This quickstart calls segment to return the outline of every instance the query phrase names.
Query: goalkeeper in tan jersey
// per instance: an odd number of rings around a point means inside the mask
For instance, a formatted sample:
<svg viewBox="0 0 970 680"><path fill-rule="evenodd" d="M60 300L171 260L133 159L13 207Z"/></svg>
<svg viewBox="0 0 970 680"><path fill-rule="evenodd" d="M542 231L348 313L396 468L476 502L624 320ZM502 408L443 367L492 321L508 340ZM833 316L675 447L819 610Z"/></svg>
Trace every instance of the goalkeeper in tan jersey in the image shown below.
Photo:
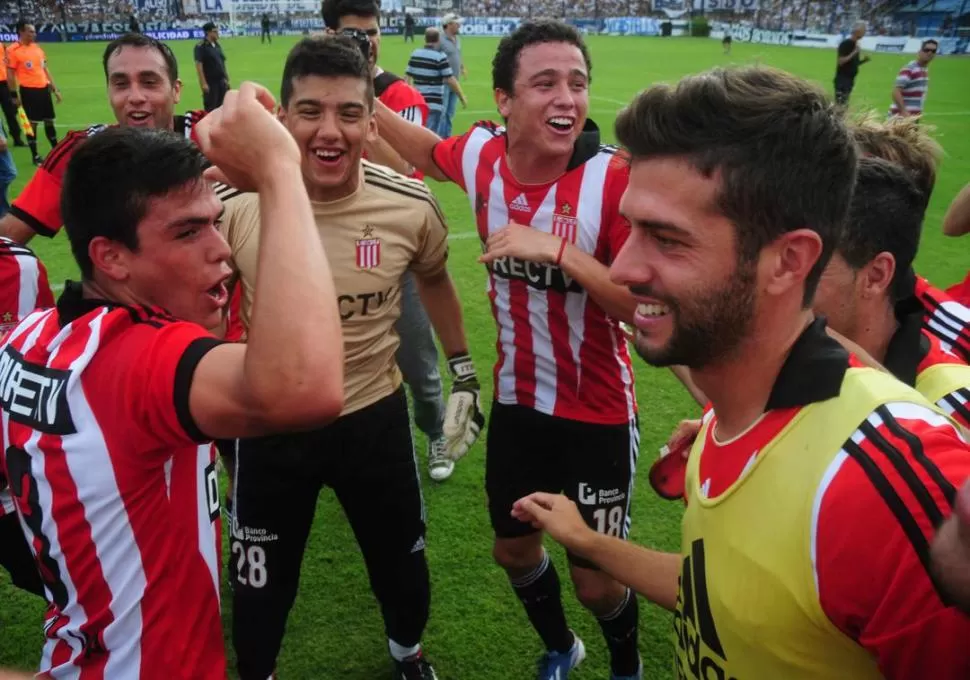
<svg viewBox="0 0 970 680"><path fill-rule="evenodd" d="M302 40L291 51L284 68L279 117L302 149L302 174L334 275L344 339L345 407L339 419L320 430L239 441L235 478L230 567L233 583L233 637L240 678L264 680L273 672L290 608L296 595L304 549L321 486L332 487L346 514L364 557L373 591L381 608L396 680L432 680L437 677L421 650L420 640L428 617L430 590L425 551L425 515L401 374L394 357L400 341L393 327L400 314L401 277L409 270L415 274L422 300L447 356L454 381L446 412L447 455L457 459L466 452L485 422L479 404L479 384L468 352L459 299L446 267L448 230L436 200L423 183L360 159L363 145L377 137L370 68L356 44L346 36ZM224 187L219 192L225 206L222 226L243 286L242 322L247 325L258 261L259 198Z"/></svg>

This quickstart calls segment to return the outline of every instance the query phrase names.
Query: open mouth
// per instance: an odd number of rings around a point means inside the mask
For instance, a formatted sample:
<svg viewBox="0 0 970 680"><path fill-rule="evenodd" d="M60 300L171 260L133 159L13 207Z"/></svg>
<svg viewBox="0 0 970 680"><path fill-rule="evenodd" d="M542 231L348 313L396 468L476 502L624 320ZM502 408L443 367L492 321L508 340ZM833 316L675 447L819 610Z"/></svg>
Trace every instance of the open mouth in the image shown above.
<svg viewBox="0 0 970 680"><path fill-rule="evenodd" d="M128 119L132 125L143 125L151 120L151 116L150 112L138 111L128 113Z"/></svg>
<svg viewBox="0 0 970 680"><path fill-rule="evenodd" d="M566 133L571 131L575 125L576 121L575 117L561 116L549 118L546 122L546 124L559 134Z"/></svg>
<svg viewBox="0 0 970 680"><path fill-rule="evenodd" d="M314 157L320 162L325 165L332 166L338 164L345 154L344 151L336 149L318 149L313 151Z"/></svg>
<svg viewBox="0 0 970 680"><path fill-rule="evenodd" d="M652 304L642 303L637 305L636 311L637 315L647 318L655 318L665 316L670 313L670 309L667 305L654 303Z"/></svg>
<svg viewBox="0 0 970 680"><path fill-rule="evenodd" d="M219 283L211 287L206 291L209 297L215 302L218 307L223 307L228 301L229 296L226 284L228 277L221 279Z"/></svg>

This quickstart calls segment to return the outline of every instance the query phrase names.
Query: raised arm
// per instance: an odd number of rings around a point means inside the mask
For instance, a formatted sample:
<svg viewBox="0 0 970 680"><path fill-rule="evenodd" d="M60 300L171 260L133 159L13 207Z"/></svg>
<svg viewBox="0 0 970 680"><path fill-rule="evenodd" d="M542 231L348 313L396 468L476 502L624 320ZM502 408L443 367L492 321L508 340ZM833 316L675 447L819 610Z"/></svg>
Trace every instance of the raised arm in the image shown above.
<svg viewBox="0 0 970 680"><path fill-rule="evenodd" d="M433 151L436 144L441 141L438 135L424 127L404 119L378 100L375 104L376 119L380 136L409 164L430 177L443 182L449 180L436 164L433 158Z"/></svg>

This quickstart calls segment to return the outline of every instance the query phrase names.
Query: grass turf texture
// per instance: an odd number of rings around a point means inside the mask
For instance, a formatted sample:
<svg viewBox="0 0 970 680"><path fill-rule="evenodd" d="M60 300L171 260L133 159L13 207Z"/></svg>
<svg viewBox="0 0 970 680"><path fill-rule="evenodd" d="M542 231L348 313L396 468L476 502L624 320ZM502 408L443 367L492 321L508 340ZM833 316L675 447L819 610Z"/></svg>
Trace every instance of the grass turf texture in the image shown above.
<svg viewBox="0 0 970 680"><path fill-rule="evenodd" d="M426 475L425 439L416 434L429 519L428 552L432 582L432 610L424 644L442 679L507 680L531 678L541 646L500 569L490 560L491 534L484 502L484 435L446 484L433 484ZM315 525L306 550L300 592L290 619L278 667L281 678L385 679L391 675L381 621L353 536L331 492L321 493ZM724 56L719 40L593 37L589 41L594 66L590 113L610 141L615 112L640 89L722 64L762 62L818 81L831 91L835 51L776 47L736 43L732 55ZM965 134L970 121L970 59L940 58L932 66L926 119L947 151L927 218L917 270L942 287L962 279L970 264L966 243L942 237L939 226L948 203L970 177L970 143ZM640 473L634 495L632 541L666 550L678 549L680 507L658 499L648 486L645 471L677 421L699 412L672 376L636 360L642 439ZM449 219L452 235L450 269L461 294L471 350L484 384L482 404L490 404L495 332L484 293L485 271L475 260L480 252L466 199L456 187L431 183ZM57 109L59 132L111 119L100 61L104 44L44 44L54 76L66 99ZM12 587L4 571L0 577L0 666L35 669L42 645L42 603ZM277 93L285 54L296 38L285 37L263 46L253 37L223 40L234 85L244 78L257 80ZM491 89L491 61L497 39L475 38L462 42L470 79L463 84L470 108L458 111L454 130L463 132L476 119L495 117ZM597 624L573 598L562 551L548 542L562 579L567 620L587 644L588 659L573 675L577 678L608 678L608 654ZM647 603L641 603L640 645L647 679L671 676L671 615ZM887 110L894 74L911 56L878 54L860 70L852 105ZM47 266L54 285L78 274L65 235L51 240L36 238L33 244ZM173 42L185 87L178 111L202 106L191 54L192 42ZM384 38L380 63L389 70L402 74L412 47L394 36ZM13 150L21 173L10 194L15 197L32 172L27 148ZM224 587L224 621L228 637L232 609L228 589ZM46 139L40 138L41 154L48 152Z"/></svg>

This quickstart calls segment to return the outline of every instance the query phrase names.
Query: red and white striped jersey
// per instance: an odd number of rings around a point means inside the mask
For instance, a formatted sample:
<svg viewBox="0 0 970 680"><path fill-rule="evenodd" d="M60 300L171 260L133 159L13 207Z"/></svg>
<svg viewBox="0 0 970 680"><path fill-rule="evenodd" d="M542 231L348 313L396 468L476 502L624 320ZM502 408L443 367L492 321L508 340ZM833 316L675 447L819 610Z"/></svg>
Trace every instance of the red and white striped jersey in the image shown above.
<svg viewBox="0 0 970 680"><path fill-rule="evenodd" d="M52 307L54 302L45 267L30 249L6 238L0 236L0 342L24 318L36 309ZM5 483L0 480L0 517L14 511L13 502Z"/></svg>
<svg viewBox="0 0 970 680"><path fill-rule="evenodd" d="M122 678L225 679L226 667L219 603L220 544L218 491L213 447L194 422L189 411L189 392L196 365L218 342L197 325L174 320L161 310L82 299L79 285L70 283L55 309L33 312L11 332L0 351L0 436L3 465L23 527L37 562L49 603L40 671L54 678Z"/></svg>
<svg viewBox="0 0 970 680"><path fill-rule="evenodd" d="M633 370L626 341L617 320L612 318L561 267L509 257L496 260L490 267L487 290L498 331L494 394L499 403L524 405L546 414L590 423L617 424L630 421L636 412ZM629 166L613 147L600 145L598 131L590 123L579 139L567 172L555 181L544 185L521 185L506 166L506 130L487 121L476 123L468 133L441 141L434 149L434 161L446 176L461 187L469 197L482 243L494 232L513 222L569 239L572 244L608 266L630 234L629 224L618 212L619 202L628 182Z"/></svg>
<svg viewBox="0 0 970 680"><path fill-rule="evenodd" d="M916 276L915 293L924 309L924 325L927 331L938 338L943 349L956 355L965 363L970 363L970 309L962 304L945 292L934 287L924 277Z"/></svg>

